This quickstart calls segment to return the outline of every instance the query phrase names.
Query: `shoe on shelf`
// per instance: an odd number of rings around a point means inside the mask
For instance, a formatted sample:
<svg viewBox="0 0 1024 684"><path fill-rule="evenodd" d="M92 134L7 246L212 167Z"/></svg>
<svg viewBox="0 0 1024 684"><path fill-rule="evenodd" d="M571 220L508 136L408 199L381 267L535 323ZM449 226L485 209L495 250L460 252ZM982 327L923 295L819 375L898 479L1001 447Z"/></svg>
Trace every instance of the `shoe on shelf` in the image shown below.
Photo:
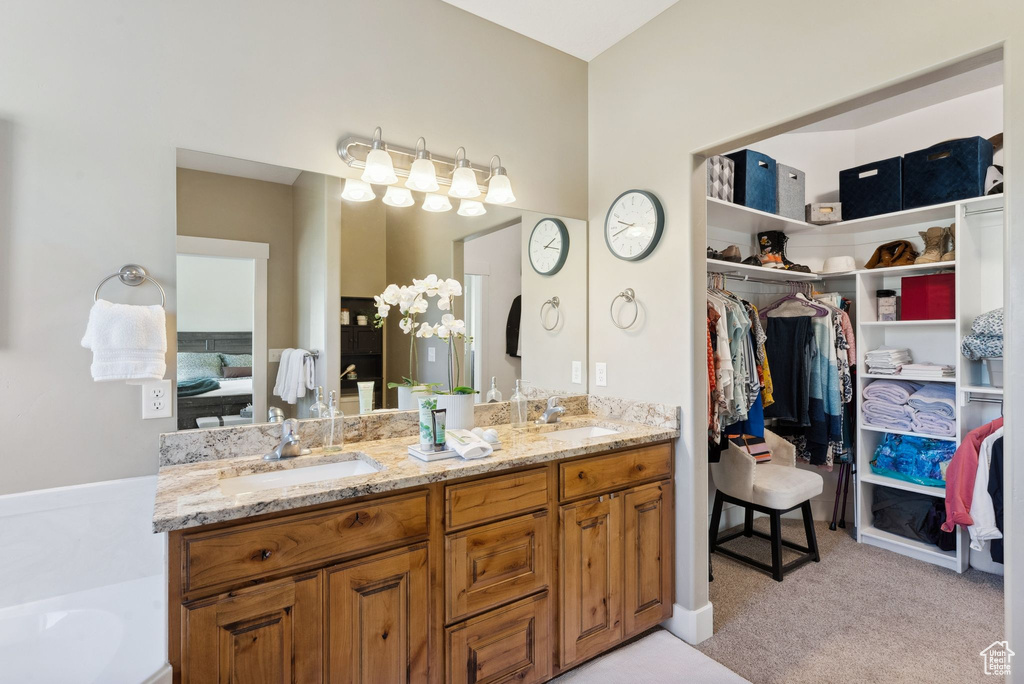
<svg viewBox="0 0 1024 684"><path fill-rule="evenodd" d="M939 262L946 250L945 248L947 235L947 229L944 227L932 227L924 231L919 232L924 242L925 248L923 253L915 259L914 264L926 264Z"/></svg>
<svg viewBox="0 0 1024 684"><path fill-rule="evenodd" d="M764 267L777 268L799 272L810 272L809 267L796 264L786 257L786 248L789 238L781 231L767 231L758 234L758 241L761 251L760 258Z"/></svg>
<svg viewBox="0 0 1024 684"><path fill-rule="evenodd" d="M741 254L738 246L734 245L731 245L724 250L723 250L720 257L722 260L734 263L741 263Z"/></svg>
<svg viewBox="0 0 1024 684"><path fill-rule="evenodd" d="M756 256L751 256L743 260L741 264L752 266L761 267L762 265L761 261L759 257L755 255Z"/></svg>
<svg viewBox="0 0 1024 684"><path fill-rule="evenodd" d="M706 258L708 259L721 260L721 253L709 246L707 247Z"/></svg>
<svg viewBox="0 0 1024 684"><path fill-rule="evenodd" d="M941 261L944 262L955 261L956 257L955 248L955 222L945 229L948 242L949 250L941 257Z"/></svg>

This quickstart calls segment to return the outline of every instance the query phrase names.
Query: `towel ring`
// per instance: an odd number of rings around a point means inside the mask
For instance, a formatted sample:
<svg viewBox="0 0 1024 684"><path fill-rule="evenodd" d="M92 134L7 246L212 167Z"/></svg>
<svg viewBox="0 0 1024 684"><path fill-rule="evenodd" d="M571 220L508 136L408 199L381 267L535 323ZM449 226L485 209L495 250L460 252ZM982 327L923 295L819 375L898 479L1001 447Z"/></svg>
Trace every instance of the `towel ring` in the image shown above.
<svg viewBox="0 0 1024 684"><path fill-rule="evenodd" d="M117 277L125 286L136 287L147 281L151 282L159 289L161 296L161 307L165 306L166 302L166 295L164 290L160 284L153 278L149 276L144 268L135 264L127 264L116 273L109 275L100 281L94 292L94 302L98 300L99 291L104 284L111 279Z"/></svg>
<svg viewBox="0 0 1024 684"><path fill-rule="evenodd" d="M556 329L560 321L560 310L559 312L560 302L559 297L555 296L542 303L540 310L540 316L543 328L548 331L552 331ZM547 306L551 306L554 310L556 314L556 319L554 323L551 327L547 327L544 313Z"/></svg>
<svg viewBox="0 0 1024 684"><path fill-rule="evenodd" d="M631 288L627 288L618 294L611 302L609 312L614 325L620 329L624 330L633 326L638 318L639 310L634 290ZM620 298L624 299L626 303L632 303L634 308L633 317L629 323L625 325L620 325L614 313L614 308L615 302Z"/></svg>

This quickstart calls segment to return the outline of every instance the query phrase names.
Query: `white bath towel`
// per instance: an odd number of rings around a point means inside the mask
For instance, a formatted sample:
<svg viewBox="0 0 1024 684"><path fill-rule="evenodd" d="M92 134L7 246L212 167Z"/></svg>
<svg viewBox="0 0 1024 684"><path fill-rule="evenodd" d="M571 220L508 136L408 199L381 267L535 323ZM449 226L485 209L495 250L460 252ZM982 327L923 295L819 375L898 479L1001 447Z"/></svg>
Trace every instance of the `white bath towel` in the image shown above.
<svg viewBox="0 0 1024 684"><path fill-rule="evenodd" d="M313 389L315 385L315 368L312 357L307 357L306 349L289 349L282 351L277 378L275 382L274 394L289 404L296 404L298 399L304 397L307 389Z"/></svg>
<svg viewBox="0 0 1024 684"><path fill-rule="evenodd" d="M91 373L94 381L153 380L162 379L166 372L167 343L165 313L161 305L146 306L117 304L101 299L95 302L90 311L86 332L81 342L82 346L94 352Z"/></svg>

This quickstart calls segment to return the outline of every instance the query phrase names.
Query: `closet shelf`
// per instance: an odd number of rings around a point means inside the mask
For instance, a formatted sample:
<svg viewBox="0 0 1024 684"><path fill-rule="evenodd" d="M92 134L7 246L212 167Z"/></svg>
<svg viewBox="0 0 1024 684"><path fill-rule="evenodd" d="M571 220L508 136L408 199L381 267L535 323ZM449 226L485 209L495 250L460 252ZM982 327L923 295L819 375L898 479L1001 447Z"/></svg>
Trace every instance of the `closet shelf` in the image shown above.
<svg viewBox="0 0 1024 684"><path fill-rule="evenodd" d="M775 230L781 230L789 234L794 234L810 232L816 230L818 226L801 221L747 207L720 199L707 197L707 226L754 235L760 232Z"/></svg>
<svg viewBox="0 0 1024 684"><path fill-rule="evenodd" d="M925 485L893 478L881 475L871 472L857 475L862 482L923 494L940 498L945 498L945 488Z"/></svg>
<svg viewBox="0 0 1024 684"><path fill-rule="evenodd" d="M937 440L954 442L958 441L956 437L939 436L922 433L884 428L864 423L860 426L863 430L885 434L889 434L918 437Z"/></svg>
<svg viewBox="0 0 1024 684"><path fill-rule="evenodd" d="M914 264L905 266L869 269L860 269L848 273L848 275L862 274L865 275L885 277L890 276L915 275L923 272L927 273L932 272L955 270L956 264L955 260L954 261L940 262L924 264Z"/></svg>
<svg viewBox="0 0 1024 684"><path fill-rule="evenodd" d="M950 569L957 570L958 566L958 559L956 550L944 551L932 544L922 541L908 538L884 531L868 525L863 527L860 531L860 535L865 542L878 547L902 553L906 555Z"/></svg>
<svg viewBox="0 0 1024 684"><path fill-rule="evenodd" d="M746 277L752 280L777 282L807 282L818 281L823 278L818 274L767 268L723 261L714 259L706 259L708 273L724 273L729 277L740 279Z"/></svg>
<svg viewBox="0 0 1024 684"><path fill-rule="evenodd" d="M904 375L898 374L894 375L878 374L864 373L858 375L858 377L868 379L876 379L899 380L922 383L929 382L952 383L957 382L955 377L930 378L928 377L918 377L911 375Z"/></svg>
<svg viewBox="0 0 1024 684"><path fill-rule="evenodd" d="M956 319L931 319L929 320L910 320L888 321L868 321L859 323L863 327L906 327L929 326L948 326L956 324Z"/></svg>
<svg viewBox="0 0 1024 684"><path fill-rule="evenodd" d="M986 394L1002 396L1004 393L1004 388L984 385L961 385L960 390L965 393Z"/></svg>

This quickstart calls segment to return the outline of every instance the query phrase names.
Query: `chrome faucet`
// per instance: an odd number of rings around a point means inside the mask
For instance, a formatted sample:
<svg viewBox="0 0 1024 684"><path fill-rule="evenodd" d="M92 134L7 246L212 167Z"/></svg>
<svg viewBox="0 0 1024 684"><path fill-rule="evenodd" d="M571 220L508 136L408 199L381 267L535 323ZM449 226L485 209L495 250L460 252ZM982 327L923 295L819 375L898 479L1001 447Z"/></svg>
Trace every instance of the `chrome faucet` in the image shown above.
<svg viewBox="0 0 1024 684"><path fill-rule="evenodd" d="M550 424L560 422L560 416L565 413L566 408L557 404L563 397L556 396L548 397L547 405L547 409L536 422L538 424Z"/></svg>
<svg viewBox="0 0 1024 684"><path fill-rule="evenodd" d="M293 418L285 420L282 424L282 439L279 445L271 452L263 456L265 460L278 460L300 456L302 452L300 444L300 438L298 432L298 421Z"/></svg>

